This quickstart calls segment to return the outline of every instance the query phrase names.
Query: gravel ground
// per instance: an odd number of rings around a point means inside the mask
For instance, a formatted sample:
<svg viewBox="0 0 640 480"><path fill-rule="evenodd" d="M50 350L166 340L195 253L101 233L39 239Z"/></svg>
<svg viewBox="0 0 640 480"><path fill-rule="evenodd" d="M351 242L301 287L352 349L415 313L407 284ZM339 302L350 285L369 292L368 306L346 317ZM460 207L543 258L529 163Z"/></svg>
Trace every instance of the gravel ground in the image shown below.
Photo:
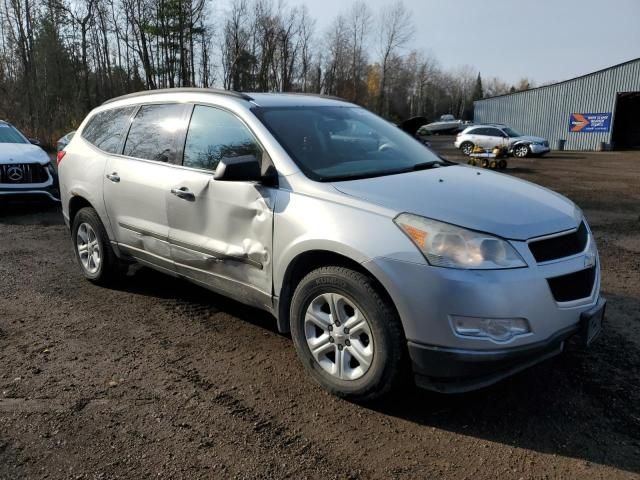
<svg viewBox="0 0 640 480"><path fill-rule="evenodd" d="M606 153L560 153L542 159L511 161L509 173L542 184L569 196L583 207L598 240L603 268L603 292L609 301L606 329L599 342L586 354L574 349L489 388L469 394L446 396L410 389L374 405L360 406L327 395L302 372L289 337L278 335L273 317L153 271L132 268L117 289L99 288L83 280L73 259L69 238L58 209L39 205L0 204L0 479L35 478L109 479L114 478L404 478L506 479L537 478L640 478L640 153ZM461 159L448 145L452 138L434 137L434 148L453 159Z"/></svg>

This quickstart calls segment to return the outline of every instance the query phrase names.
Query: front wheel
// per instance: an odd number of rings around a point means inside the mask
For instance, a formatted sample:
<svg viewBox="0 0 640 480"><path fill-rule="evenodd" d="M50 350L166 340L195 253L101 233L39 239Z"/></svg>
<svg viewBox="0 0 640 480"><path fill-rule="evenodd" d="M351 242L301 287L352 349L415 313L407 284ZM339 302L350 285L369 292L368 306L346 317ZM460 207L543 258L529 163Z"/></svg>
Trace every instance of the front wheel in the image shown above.
<svg viewBox="0 0 640 480"><path fill-rule="evenodd" d="M530 152L528 145L519 145L514 148L513 153L515 157L520 158L524 158L528 156Z"/></svg>
<svg viewBox="0 0 640 480"><path fill-rule="evenodd" d="M347 268L332 266L315 270L302 279L293 296L291 308L291 332L298 355L310 375L328 391L338 396L358 401L372 400L386 394L402 382L406 373L405 360L406 343L400 322L394 308L368 276Z"/></svg>

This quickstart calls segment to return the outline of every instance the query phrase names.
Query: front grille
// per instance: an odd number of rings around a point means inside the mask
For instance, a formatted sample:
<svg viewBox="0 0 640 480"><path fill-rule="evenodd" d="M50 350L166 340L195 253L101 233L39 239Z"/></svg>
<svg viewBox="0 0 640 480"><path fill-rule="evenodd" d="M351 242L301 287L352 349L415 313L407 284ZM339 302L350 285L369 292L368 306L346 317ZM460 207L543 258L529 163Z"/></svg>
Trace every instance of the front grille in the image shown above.
<svg viewBox="0 0 640 480"><path fill-rule="evenodd" d="M0 183L5 184L36 184L46 182L49 178L44 166L37 164L2 164L0 167Z"/></svg>
<svg viewBox="0 0 640 480"><path fill-rule="evenodd" d="M593 289L596 272L595 266L588 269L557 277L547 279L550 288L554 298L558 302L566 302L585 298L589 297Z"/></svg>
<svg viewBox="0 0 640 480"><path fill-rule="evenodd" d="M537 262L544 262L574 255L584 251L588 241L588 233L586 225L583 221L576 231L568 234L546 239L529 242L529 248Z"/></svg>

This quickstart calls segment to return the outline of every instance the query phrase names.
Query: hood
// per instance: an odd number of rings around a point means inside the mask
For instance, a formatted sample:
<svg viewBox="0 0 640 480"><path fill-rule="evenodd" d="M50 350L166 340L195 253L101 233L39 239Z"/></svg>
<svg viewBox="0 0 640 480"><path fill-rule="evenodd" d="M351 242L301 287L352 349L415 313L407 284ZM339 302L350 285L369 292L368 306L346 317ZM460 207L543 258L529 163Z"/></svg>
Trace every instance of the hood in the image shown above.
<svg viewBox="0 0 640 480"><path fill-rule="evenodd" d="M29 144L5 143L0 143L0 164L38 163L44 165L50 162L50 159L46 152L41 148L35 145Z"/></svg>
<svg viewBox="0 0 640 480"><path fill-rule="evenodd" d="M511 140L511 143L516 143L524 141L527 142L543 143L548 141L544 138L535 136L522 136L520 137L516 137Z"/></svg>
<svg viewBox="0 0 640 480"><path fill-rule="evenodd" d="M577 227L581 218L581 211L567 198L540 186L502 174L463 166L450 166L423 171L366 179L333 183L334 187L342 193L368 201L401 213L406 212L515 240L524 240Z"/></svg>

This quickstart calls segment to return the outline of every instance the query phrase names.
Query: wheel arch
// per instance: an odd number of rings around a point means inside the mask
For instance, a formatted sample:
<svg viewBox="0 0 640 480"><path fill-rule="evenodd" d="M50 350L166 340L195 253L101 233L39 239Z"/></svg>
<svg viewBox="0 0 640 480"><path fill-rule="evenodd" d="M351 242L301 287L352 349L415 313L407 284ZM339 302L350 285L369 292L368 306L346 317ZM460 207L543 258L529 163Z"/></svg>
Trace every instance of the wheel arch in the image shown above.
<svg viewBox="0 0 640 480"><path fill-rule="evenodd" d="M69 224L70 228L72 228L74 219L80 209L88 207L95 209L95 208L85 197L78 195L74 195L70 198L68 206Z"/></svg>
<svg viewBox="0 0 640 480"><path fill-rule="evenodd" d="M372 279L379 293L384 296L397 315L399 313L390 294L376 276L361 263L346 255L332 251L320 249L315 249L302 252L295 256L288 264L283 277L276 310L279 332L286 333L290 331L290 309L292 297L299 282L309 273L318 268L326 266L338 266L348 268L368 276Z"/></svg>

